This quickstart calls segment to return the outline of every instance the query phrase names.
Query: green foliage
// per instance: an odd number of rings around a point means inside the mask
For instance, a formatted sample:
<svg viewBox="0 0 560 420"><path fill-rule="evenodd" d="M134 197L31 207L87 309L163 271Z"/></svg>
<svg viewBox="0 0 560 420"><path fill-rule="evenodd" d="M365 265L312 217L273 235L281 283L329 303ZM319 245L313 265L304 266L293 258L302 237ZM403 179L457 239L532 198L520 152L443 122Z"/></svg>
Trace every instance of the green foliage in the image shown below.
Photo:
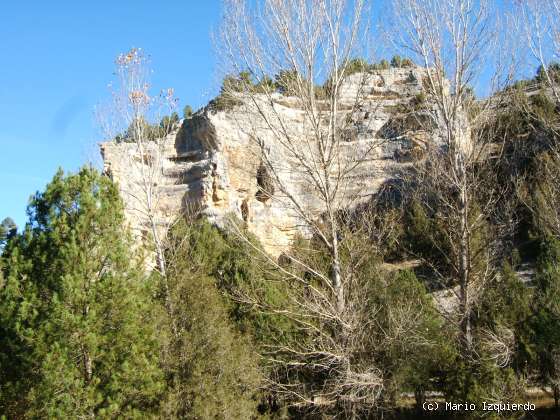
<svg viewBox="0 0 560 420"><path fill-rule="evenodd" d="M272 78L267 75L262 75L259 79L255 81L253 75L245 71L236 76L227 76L225 77L220 90L220 94L209 103L209 108L215 111L226 111L238 106L242 103L240 99L236 97L236 94L244 92L261 93L272 93L277 91L287 96L293 96L298 92L299 74L294 70L282 70ZM315 87L318 97L324 94L320 85Z"/></svg>
<svg viewBox="0 0 560 420"><path fill-rule="evenodd" d="M229 318L230 304L218 288L218 281L227 279L233 282L242 281L238 276L243 270L223 266L225 262L235 265L238 261L224 257L228 244L218 231L205 222L189 225L182 221L173 229L168 257L170 270L167 283L173 308L168 322L177 331L170 336L166 359L166 372L168 377L169 389L163 410L167 418L186 418L247 419L256 413L256 393L260 379L255 351L247 336L239 331Z"/></svg>
<svg viewBox="0 0 560 420"><path fill-rule="evenodd" d="M404 57L405 58L398 56L400 55L396 55L392 57L390 64L391 67L396 68L409 68L414 67L414 64L412 60L408 58Z"/></svg>
<svg viewBox="0 0 560 420"><path fill-rule="evenodd" d="M320 295L329 303L333 295L328 281L332 260L321 240L297 238L289 254L298 258L282 257L278 268L262 257L257 240L244 241L203 221L178 223L172 231L166 256L169 269L167 277L145 276L141 256L133 252L116 187L89 167L72 176L58 172L44 192L35 195L29 207L29 224L19 234L10 218L0 223L0 378L0 412L12 418L252 418L291 398L272 393L263 386L267 379L307 396L328 395L334 382L355 378L382 378L381 405L398 408L403 392L413 392L420 406L429 391L441 391L449 402L520 401L526 376L551 389L560 401L560 246L554 224L558 206L550 200L560 175L560 166L550 148L558 139L552 127L558 124L558 109L545 90L528 97L520 90L546 79L542 67L532 81L520 81L511 89L510 103L497 108L483 135L505 142L492 173L502 183L504 215L484 214L473 199L469 206L469 262L469 277L482 292L471 296L472 307L466 312L472 326L472 352L466 352L461 329L441 315L427 290L458 285L456 223L445 204L456 205L454 193L431 179L402 193L402 208L388 206L363 219L353 215L340 231L340 255L344 279L345 313L339 317L353 327L341 328L343 322L306 306ZM238 92L295 94L306 81L292 69L258 79L247 72L225 78L220 94L210 106L223 111L239 104ZM136 136L154 140L176 125L180 118L175 112L155 124L137 120L117 141L133 141ZM349 61L345 74L414 66L411 60L397 56L373 65L358 57ZM504 238L500 256L486 252L499 223L511 208L518 221L513 236ZM370 408L343 402L328 413L341 417L348 412L365 418ZM515 270L538 256L534 281L523 284ZM420 93L398 112L411 114L426 107L426 94ZM427 262L414 272L396 269L405 257ZM395 117L386 128L393 137L411 123ZM329 96L330 81L313 89L319 100ZM322 363L322 350L345 361ZM373 238L383 225L392 226L382 238ZM554 63L549 69L555 82L560 66ZM183 116L192 119L192 109L186 105ZM468 88L462 94L474 101L474 93ZM338 389L341 402L351 393ZM264 361L272 354L274 363Z"/></svg>
<svg viewBox="0 0 560 420"><path fill-rule="evenodd" d="M383 367L387 401L397 401L400 392L414 392L420 407L427 391L433 390L442 365L450 362L451 352L449 348L449 337L445 335L443 328L444 324L425 288L411 271L403 270L388 275L386 280L376 287L370 297L371 303L378 311L375 317L377 324L372 334L382 334L379 338L379 352L376 358ZM386 335L392 338L387 340Z"/></svg>
<svg viewBox="0 0 560 420"><path fill-rule="evenodd" d="M352 58L347 64L345 70L345 74L348 76L357 73L365 72L369 69L369 65L365 59L361 58Z"/></svg>
<svg viewBox="0 0 560 420"><path fill-rule="evenodd" d="M138 140L142 141L147 140L156 140L158 131L147 121L144 119L134 121L131 123L123 137L122 141L126 141L133 142Z"/></svg>
<svg viewBox="0 0 560 420"><path fill-rule="evenodd" d="M254 87L251 76L248 72L242 72L237 76L226 76L223 80L219 95L208 103L208 107L214 111L222 111L229 110L241 104L241 101L235 97L236 93L246 92Z"/></svg>
<svg viewBox="0 0 560 420"><path fill-rule="evenodd" d="M268 267L268 273L263 272L261 257L250 245L229 234L222 232L208 223L202 221L190 226L185 226L183 237L188 239L188 249L189 260L197 272L214 279L218 288L227 295L234 295L239 292L248 293L255 293L266 302L275 305L284 303L286 299L286 293L277 282L271 281L269 276L274 272L273 267ZM246 305L232 302L229 308L230 316L239 330L254 337L256 343L265 343L274 340L279 340L289 336L290 328L283 317L257 313ZM256 247L258 243L253 239Z"/></svg>
<svg viewBox="0 0 560 420"><path fill-rule="evenodd" d="M183 110L183 118L188 119L192 118L193 112L192 108L190 105L186 105Z"/></svg>
<svg viewBox="0 0 560 420"><path fill-rule="evenodd" d="M279 92L287 96L293 96L299 89L297 88L299 81L299 76L296 70L281 70L275 77L275 83L277 88Z"/></svg>
<svg viewBox="0 0 560 420"><path fill-rule="evenodd" d="M535 76L534 81L540 83L548 83L550 78L551 83L556 83L560 82L560 63L550 63L546 71L542 65L538 67L537 72ZM546 76L548 72L548 77Z"/></svg>
<svg viewBox="0 0 560 420"><path fill-rule="evenodd" d="M523 91L511 92L511 102L500 108L485 130L490 136L503 144L503 157L498 160L495 168L497 176L508 190L516 192L507 197L508 206L514 210L518 221L514 240L520 244L519 249L522 258L535 259L539 241L550 235L556 216L556 206L554 202L557 186L557 176L560 170L554 150L559 139L555 128L559 121L559 115L554 104L549 97L542 92L527 97Z"/></svg>
<svg viewBox="0 0 560 420"><path fill-rule="evenodd" d="M413 201L407 206L404 218L405 229L404 246L411 253L431 262L444 272L449 272L447 256L451 254L451 245L445 233L445 226L442 220L437 217L433 214L428 214L426 208L417 201Z"/></svg>
<svg viewBox="0 0 560 420"><path fill-rule="evenodd" d="M468 401L479 405L492 399L504 402L523 403L526 397L523 379L527 373L526 369L532 357L531 334L528 322L531 317L531 297L529 289L519 280L511 267L506 263L503 270L486 288L472 323L473 333L475 337L476 358L464 358L458 340L448 338L445 344L448 357L440 367L438 385L448 401L459 402ZM503 348L495 349L495 337L499 338L510 347L511 354L501 352ZM501 416L496 413L484 413L492 418L505 418L507 414ZM481 412L471 413L471 417L479 417Z"/></svg>
<svg viewBox="0 0 560 420"><path fill-rule="evenodd" d="M222 92L236 92L240 93L249 90L253 86L253 82L250 73L245 71L239 73L239 75L235 77L233 76L226 76L223 82L222 88Z"/></svg>
<svg viewBox="0 0 560 420"><path fill-rule="evenodd" d="M488 287L481 303L482 310L480 311L476 323L480 326L490 327L497 324L507 326L514 328L523 326L527 321L530 316L531 306L530 308L531 298L530 290L519 279L511 266L506 262L501 272Z"/></svg>
<svg viewBox="0 0 560 420"><path fill-rule="evenodd" d="M541 384L545 386L551 386L554 390L557 406L560 392L560 269L559 265L560 259L560 243L556 238L547 237L541 245L541 254L538 260L534 294L533 308L534 312L531 324L535 357L535 365Z"/></svg>
<svg viewBox="0 0 560 420"><path fill-rule="evenodd" d="M532 345L532 334L530 322L532 317L532 289L523 284L512 267L506 262L501 272L491 283L485 292L474 322L475 328L485 328L497 333L506 328L512 332L514 340L512 348L513 352L510 365L519 374L525 374L528 365L534 356L534 351Z"/></svg>
<svg viewBox="0 0 560 420"><path fill-rule="evenodd" d="M273 78L267 75L263 75L259 78L246 71L240 72L237 76L229 75L224 78L220 92L217 97L210 101L209 108L215 111L224 111L229 110L241 104L240 99L236 98L236 93L248 92L259 93L271 93L277 91L282 94L288 96L296 96L301 91L301 87L308 83L295 69L280 70ZM400 56L394 56L390 63L384 59L377 63L369 64L364 58L355 58L349 59L347 63L338 70L341 71L344 69L344 75L349 76L356 73L390 69L392 67L405 68L410 67L414 67L414 63L408 58L400 58ZM312 86L317 99L324 99L328 96L331 83L330 77L321 85Z"/></svg>
<svg viewBox="0 0 560 420"><path fill-rule="evenodd" d="M415 66L413 61L411 59L407 58L403 58L401 61L401 67L404 68L410 68Z"/></svg>
<svg viewBox="0 0 560 420"><path fill-rule="evenodd" d="M400 68L402 65L402 59L399 55L395 55L391 60L391 67L398 68Z"/></svg>
<svg viewBox="0 0 560 420"><path fill-rule="evenodd" d="M389 62L387 60L383 59L378 63L374 63L370 65L370 69L374 71L377 70L387 70L391 68L391 66Z"/></svg>
<svg viewBox="0 0 560 420"><path fill-rule="evenodd" d="M485 412L480 411L483 402L496 401L503 403L526 403L526 396L522 385L512 369L498 367L487 358L483 352L477 362L459 357L453 359L451 363L443 366L440 386L445 396L445 401L456 403L462 403L467 402L476 404L479 410L464 414L465 418L486 418L490 419L507 418L519 418L523 413L518 411L509 413Z"/></svg>
<svg viewBox="0 0 560 420"><path fill-rule="evenodd" d="M411 105L413 106L413 109L418 110L422 109L425 105L427 100L426 94L423 92L419 92L421 93L416 94L411 101Z"/></svg>
<svg viewBox="0 0 560 420"><path fill-rule="evenodd" d="M174 111L170 116L163 116L159 123L151 124L143 118L133 121L125 132L116 136L114 140L118 143L123 142L135 142L139 141L143 142L150 141L154 141L163 137L170 133L175 128L179 121L179 115Z"/></svg>
<svg viewBox="0 0 560 420"><path fill-rule="evenodd" d="M435 309L431 298L413 273L409 271L387 272L381 268L381 254L376 251L368 237L350 229L343 229L341 247L341 267L351 267L352 281L345 285L345 302L351 313L352 322L359 326L358 330L349 331L340 345L348 358L348 363L345 368L352 372L367 372L378 367L383 381L382 404L385 408L398 406L401 393L411 391L417 393L419 399L434 388L433 383L438 367L447 356L443 344L447 338L442 333L443 321ZM330 268L329 252L317 239L305 240L299 237L289 255L296 255L299 263L286 262L285 269L306 280L310 286L326 294L330 291L315 273L328 273ZM301 386L307 392L325 392L332 382L339 380L333 368L322 370L319 361L310 355L310 359L301 359L302 364L279 372L289 388ZM304 321L314 325L334 341L340 340L336 324L330 325L327 320L315 319L312 310ZM316 340L321 341L323 335L316 335L315 328L303 328L298 342L304 344L300 348L307 349ZM296 296L296 300L303 302L312 297L307 287L298 287L298 281L288 287L292 296ZM284 306L285 312L290 316L295 316L301 309ZM352 412L359 413L365 408L356 402ZM278 352L275 357L283 357Z"/></svg>
<svg viewBox="0 0 560 420"><path fill-rule="evenodd" d="M0 224L0 254L8 240L15 236L17 232L17 226L11 217L6 217Z"/></svg>
<svg viewBox="0 0 560 420"><path fill-rule="evenodd" d="M10 242L6 250L5 286L0 292L0 386L0 411L16 417L23 415L36 418L122 417L133 418L155 414L163 387L162 375L157 362L158 344L154 322L154 307L150 303L150 283L144 279L134 256L129 251L131 243L125 229L121 202L116 187L94 169L86 167L74 175L65 175L60 170L43 192L34 196L28 209L30 220L24 231Z"/></svg>
<svg viewBox="0 0 560 420"><path fill-rule="evenodd" d="M255 85L255 90L258 92L263 92L263 93L275 91L276 90L276 86L273 79L269 76L268 75L264 75Z"/></svg>
<svg viewBox="0 0 560 420"><path fill-rule="evenodd" d="M366 59L360 58L354 58L350 60L347 64L346 69L346 75L351 75L355 73L366 72L371 72L379 70L386 70L391 68L409 68L414 67L414 63L408 58L403 58L398 55L392 57L390 62L384 59L383 59L378 63L368 63Z"/></svg>
<svg viewBox="0 0 560 420"><path fill-rule="evenodd" d="M546 71L542 65L538 67L535 75L533 78L517 80L512 84L510 86L506 87L505 91L523 91L523 90L531 87L532 85L537 84L541 85L549 83L549 76L550 78L550 82L555 83L560 82L560 63L551 63L548 67Z"/></svg>
<svg viewBox="0 0 560 420"><path fill-rule="evenodd" d="M171 115L162 117L162 118L159 125L160 131L158 134L163 135L163 136L170 132L179 121L179 117L177 113L178 112L173 112Z"/></svg>

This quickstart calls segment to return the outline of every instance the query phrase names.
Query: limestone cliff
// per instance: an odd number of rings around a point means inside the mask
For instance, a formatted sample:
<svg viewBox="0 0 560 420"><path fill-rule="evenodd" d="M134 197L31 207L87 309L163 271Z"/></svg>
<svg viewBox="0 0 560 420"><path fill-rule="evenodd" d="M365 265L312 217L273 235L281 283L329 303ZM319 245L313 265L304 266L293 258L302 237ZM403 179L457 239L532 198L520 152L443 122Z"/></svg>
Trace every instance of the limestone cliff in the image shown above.
<svg viewBox="0 0 560 420"><path fill-rule="evenodd" d="M297 171L289 171L298 164L289 160L275 144L269 127L254 128L255 117L244 106L217 112L208 107L193 115L191 119L182 121L179 127L165 139L164 158L161 167L163 171L156 186L160 197L157 207L162 219L169 219L184 209L196 208L216 223L221 223L226 215L232 214L245 221L249 230L260 240L267 251L277 256L289 245L295 233L305 231L305 224L279 200L266 196L260 187L267 180L259 149L255 147L254 136L264 139L271 160L287 167L281 172L287 184L293 185L293 194L301 196L307 192L298 186ZM353 104L359 89L366 93L359 107L347 112L353 124L345 132L342 160L358 155L368 149L373 149L359 169L359 174L347 184L365 200L380 189L381 185L397 177L402 168L421 153L430 144L440 144L439 136L425 131L425 124L417 124L423 114L412 112L422 98L423 69L418 68L399 68L379 71L365 76L358 73L347 78L341 90L340 107ZM135 145L128 143L105 142L101 146L105 170L118 183L123 195L128 218L136 231L142 231L142 212L137 210L133 193L140 171L130 165L131 158L140 161ZM291 129L305 134L305 118L295 99L274 93L274 112L280 113ZM413 114L416 122L406 120ZM313 207L313 197L308 200Z"/></svg>

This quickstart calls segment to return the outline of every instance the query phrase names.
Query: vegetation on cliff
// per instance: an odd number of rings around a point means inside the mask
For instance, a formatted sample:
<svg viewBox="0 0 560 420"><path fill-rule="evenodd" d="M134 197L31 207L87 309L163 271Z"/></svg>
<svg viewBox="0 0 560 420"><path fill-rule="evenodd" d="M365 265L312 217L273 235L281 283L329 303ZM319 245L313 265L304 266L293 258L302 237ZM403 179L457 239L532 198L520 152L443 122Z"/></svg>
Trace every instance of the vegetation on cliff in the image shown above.
<svg viewBox="0 0 560 420"><path fill-rule="evenodd" d="M259 207L279 199L304 227L278 257L270 255L250 232L247 202L239 203L243 220L225 217L220 228L211 224L186 198L177 218L161 218L158 206L165 167L163 137L171 134L180 120L176 112L155 120L143 70L145 57L136 49L117 58L117 74L130 89L121 97L126 109L112 138L133 150L127 162L141 174L139 184L116 185L109 177L86 165L75 174L58 171L44 190L33 195L28 208L28 223L19 230L9 218L0 225L0 418L189 418L193 419L310 418L385 418L409 408L421 414L426 400L437 398L459 403L525 403L529 387L537 387L553 399L557 415L560 403L560 131L559 65L540 56L536 76L527 80L505 80L488 98L476 99L471 85L485 73L476 64L489 59L498 32L490 2L394 0L407 49L418 64L398 56L374 64L358 57L360 35L367 31L363 2L319 2L324 7L293 7L297 2L266 2L267 8L252 8L253 2L229 0L222 37L232 70L206 111L226 111L249 103L245 130L253 134L265 125L285 155L298 163L290 178L283 177L264 140L251 136L261 160L254 166ZM364 138L345 136L356 123L353 114L369 115L363 99L379 87L358 83L350 105L341 106L341 87L350 75L369 75L392 67L417 79L408 102L394 106L394 118L378 130L361 130L379 142L346 162L340 156ZM366 179L355 171L387 144L415 137L417 151L399 170L366 200L357 185ZM281 114L267 111L279 93L298 103L305 138L288 130ZM138 200L145 225L131 233L131 213L122 200L123 191ZM522 4L527 29L546 0ZM468 417L520 417L523 412L474 412L463 413ZM558 48L557 19L549 28L549 44ZM534 52L545 35L533 32L526 36ZM307 195L293 194L292 181L304 183ZM184 107L184 118L194 126L192 108ZM170 89L162 98L172 106L176 102ZM190 149L178 164L188 166ZM211 199L222 200L213 189Z"/></svg>

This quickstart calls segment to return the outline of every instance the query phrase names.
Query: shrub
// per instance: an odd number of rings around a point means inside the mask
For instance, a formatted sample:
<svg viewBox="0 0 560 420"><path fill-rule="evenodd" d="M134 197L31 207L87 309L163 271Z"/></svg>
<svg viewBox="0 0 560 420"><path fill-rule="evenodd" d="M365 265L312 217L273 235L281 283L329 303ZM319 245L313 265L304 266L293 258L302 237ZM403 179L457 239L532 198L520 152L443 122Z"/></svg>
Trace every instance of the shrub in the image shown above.
<svg viewBox="0 0 560 420"><path fill-rule="evenodd" d="M235 97L235 93L240 93L254 88L250 73L248 72L242 72L237 76L226 76L223 80L219 95L217 97L210 101L208 105L209 109L216 111L224 111L233 109L234 107L242 104L241 100Z"/></svg>
<svg viewBox="0 0 560 420"><path fill-rule="evenodd" d="M190 105L186 105L183 110L183 118L188 119L192 118L193 112L192 108Z"/></svg>
<svg viewBox="0 0 560 420"><path fill-rule="evenodd" d="M371 71L386 70L390 68L391 66L389 62L387 60L383 59L378 63L374 63L369 66L369 70Z"/></svg>
<svg viewBox="0 0 560 420"><path fill-rule="evenodd" d="M401 62L401 67L404 68L409 68L414 67L414 63L411 59L407 58L403 58Z"/></svg>
<svg viewBox="0 0 560 420"><path fill-rule="evenodd" d="M224 418L221 413L228 412L229 418L250 419L255 414L261 377L257 360L257 350L259 346L289 334L289 326L272 315L257 314L249 307L227 298L245 290L255 290L267 301L278 301L283 296L273 282L264 281L263 274L256 265L249 247L240 244L205 221L190 223L181 221L172 231L168 255L169 273L169 287L174 308L168 319L168 331L172 321L178 330L177 337L170 336L167 370L169 378L169 394L164 404L165 415L172 418Z"/></svg>
<svg viewBox="0 0 560 420"><path fill-rule="evenodd" d="M269 93L276 90L277 88L275 83L274 80L267 75L265 75L255 84L255 88L254 86L256 92L265 93Z"/></svg>
<svg viewBox="0 0 560 420"><path fill-rule="evenodd" d="M391 67L398 68L402 67L402 58L398 55L394 55L391 61Z"/></svg>
<svg viewBox="0 0 560 420"><path fill-rule="evenodd" d="M281 70L275 77L275 83L280 93L281 93L287 96L293 96L298 90L297 85L299 76L296 70Z"/></svg>
<svg viewBox="0 0 560 420"><path fill-rule="evenodd" d="M368 70L369 65L365 59L361 58L354 58L348 61L346 68L345 67L346 73L344 73L348 76L357 73L364 72Z"/></svg>
<svg viewBox="0 0 560 420"><path fill-rule="evenodd" d="M541 83L548 82L547 73L553 83L557 83L560 82L560 63L551 63L548 68L546 73L542 65L538 67L536 75L534 79L537 82Z"/></svg>

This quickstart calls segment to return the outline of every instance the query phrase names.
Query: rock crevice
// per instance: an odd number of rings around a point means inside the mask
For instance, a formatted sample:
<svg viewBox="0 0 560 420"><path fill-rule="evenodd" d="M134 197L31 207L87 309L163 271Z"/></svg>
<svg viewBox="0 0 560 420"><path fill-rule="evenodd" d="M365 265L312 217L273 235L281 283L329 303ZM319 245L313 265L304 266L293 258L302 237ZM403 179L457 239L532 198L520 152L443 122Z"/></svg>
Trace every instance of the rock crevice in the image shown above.
<svg viewBox="0 0 560 420"><path fill-rule="evenodd" d="M301 220L282 200L273 178L263 163L262 150L267 150L267 160L279 168L276 174L298 196L309 194L306 198L312 207L317 198L304 189L295 169L298 163L288 158L276 143L269 127L256 127L254 117L241 107L215 112L208 107L196 113L191 119L181 121L177 129L165 138L161 177L158 182L158 210L162 219L169 219L189 208L197 208L214 223L222 224L226 216L232 214L245 221L249 230L258 238L269 253L278 256L288 247L296 234L306 232ZM384 183L393 181L402 169L421 154L421 149L441 142L437 134L425 132L420 125L406 124L422 91L423 70L418 68L380 70L375 74L355 74L348 77L341 89L340 106L349 108L343 136L342 161L368 155L347 183L364 199L376 193ZM139 170L130 166L130 157L136 154L135 144L106 142L101 144L105 170L119 185L125 204L125 210L133 228L140 231L144 222L129 191L134 191L139 177ZM297 135L305 136L306 124L302 111L297 109L295 98L278 95L277 102L273 104L274 109ZM361 94L363 98L358 108L351 106Z"/></svg>

